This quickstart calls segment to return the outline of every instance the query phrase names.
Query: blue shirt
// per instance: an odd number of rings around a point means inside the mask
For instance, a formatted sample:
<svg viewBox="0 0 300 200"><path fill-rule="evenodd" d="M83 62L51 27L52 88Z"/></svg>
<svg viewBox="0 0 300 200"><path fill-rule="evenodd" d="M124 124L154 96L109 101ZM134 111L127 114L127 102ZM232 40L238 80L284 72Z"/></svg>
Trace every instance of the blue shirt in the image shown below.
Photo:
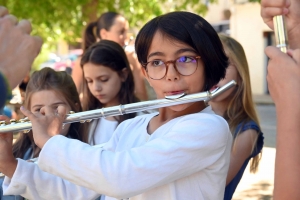
<svg viewBox="0 0 300 200"><path fill-rule="evenodd" d="M0 107L0 115L4 115L10 118L12 118L12 110L9 108L5 106L4 107L2 110Z"/></svg>
<svg viewBox="0 0 300 200"><path fill-rule="evenodd" d="M231 200L236 188L240 181L242 177L246 167L248 163L251 158L257 156L261 151L263 147L264 141L263 133L262 133L257 124L253 121L248 121L250 122L244 123L244 122L239 124L236 129L233 136L235 139L239 133L240 134L245 131L251 129L253 129L257 131L259 135L257 141L256 146L253 151L250 157L246 159L242 166L236 175L232 180L226 187L225 189L224 200Z"/></svg>

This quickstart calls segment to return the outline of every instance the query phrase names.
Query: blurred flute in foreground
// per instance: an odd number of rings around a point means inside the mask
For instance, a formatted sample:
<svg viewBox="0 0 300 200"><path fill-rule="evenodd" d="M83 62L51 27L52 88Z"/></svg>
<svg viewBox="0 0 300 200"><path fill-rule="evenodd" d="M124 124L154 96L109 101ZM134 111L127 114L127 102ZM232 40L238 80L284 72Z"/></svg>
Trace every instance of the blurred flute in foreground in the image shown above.
<svg viewBox="0 0 300 200"><path fill-rule="evenodd" d="M66 120L65 118L64 124L78 122L82 122L90 121L93 119L97 119L102 117L106 117L122 115L132 113L144 111L154 109L171 106L182 104L190 103L198 101L208 101L229 89L230 88L236 85L236 81L231 81L225 85L210 92L210 91L203 92L192 94L181 94L169 96L166 96L165 99L160 99L129 104L110 107L93 110L75 113L67 115ZM30 121L24 119L17 122L13 122L9 124L3 121L0 125L0 133L14 132L23 131L27 131L31 129L32 125Z"/></svg>
<svg viewBox="0 0 300 200"><path fill-rule="evenodd" d="M288 38L287 33L284 16L282 15L278 15L273 18L274 30L275 37L276 43L276 47L278 47L282 52L287 53L288 47Z"/></svg>

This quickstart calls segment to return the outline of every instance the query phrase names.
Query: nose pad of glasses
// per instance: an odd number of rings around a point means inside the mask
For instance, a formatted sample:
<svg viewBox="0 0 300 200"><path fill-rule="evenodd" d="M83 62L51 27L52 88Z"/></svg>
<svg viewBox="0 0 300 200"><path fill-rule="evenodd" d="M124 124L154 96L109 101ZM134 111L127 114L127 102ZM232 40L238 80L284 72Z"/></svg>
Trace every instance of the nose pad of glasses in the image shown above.
<svg viewBox="0 0 300 200"><path fill-rule="evenodd" d="M166 64L166 69L165 76L168 76L168 72L170 71L170 64L172 68L171 70L174 70L175 74L176 72L176 76L177 76L181 75L177 68L176 64L174 63L176 62L170 62Z"/></svg>

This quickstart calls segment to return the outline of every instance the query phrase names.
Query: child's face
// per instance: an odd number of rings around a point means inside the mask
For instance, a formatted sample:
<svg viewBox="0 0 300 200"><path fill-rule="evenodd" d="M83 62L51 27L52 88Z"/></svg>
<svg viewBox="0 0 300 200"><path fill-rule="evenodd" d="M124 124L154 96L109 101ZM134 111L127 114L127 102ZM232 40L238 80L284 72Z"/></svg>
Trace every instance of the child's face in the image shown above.
<svg viewBox="0 0 300 200"><path fill-rule="evenodd" d="M29 108L32 113L38 113L42 107L46 106L53 110L53 112L56 112L58 106L61 105L65 106L67 112L68 114L71 109L71 108L64 97L62 95L55 91L51 90L41 90L43 91L39 91L32 94L30 101L30 108ZM71 124L65 124L64 128L61 133L62 135L66 135L69 129L70 125Z"/></svg>
<svg viewBox="0 0 300 200"><path fill-rule="evenodd" d="M122 83L122 79L116 71L114 71L108 67L107 67L100 65L96 65L92 63L88 63L83 66L83 68L84 76L86 80L89 89L93 96L99 100L103 105L103 107L108 107L118 105L120 104L118 97L118 94L121 88Z"/></svg>
<svg viewBox="0 0 300 200"><path fill-rule="evenodd" d="M169 64L169 66L165 77L159 80L154 80L150 78L144 69L144 73L149 83L153 88L156 93L157 98L165 98L165 96L173 95L181 93L191 94L196 93L203 91L205 81L204 66L201 58L196 61L197 69L193 74L187 76L183 76L176 71L173 64ZM160 60L164 62L177 59L184 56L191 57L199 56L193 48L186 44L177 41L171 40L165 36L163 36L160 32L156 32L152 41L147 58L147 62L155 60ZM169 107L175 111L180 111L186 109L190 104L185 104L183 105Z"/></svg>
<svg viewBox="0 0 300 200"><path fill-rule="evenodd" d="M127 37L127 33L129 26L127 21L124 17L120 16L116 17L113 24L108 31L104 29L103 28L101 32L100 30L101 38L103 39L110 40L120 44L122 46L126 45L125 44L125 41Z"/></svg>

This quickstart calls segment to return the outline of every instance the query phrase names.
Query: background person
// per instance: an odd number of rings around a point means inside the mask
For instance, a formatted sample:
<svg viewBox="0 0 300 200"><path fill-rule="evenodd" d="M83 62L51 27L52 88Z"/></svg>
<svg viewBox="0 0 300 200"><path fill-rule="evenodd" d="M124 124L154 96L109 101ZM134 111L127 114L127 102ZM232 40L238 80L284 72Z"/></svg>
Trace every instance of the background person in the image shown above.
<svg viewBox="0 0 300 200"><path fill-rule="evenodd" d="M83 49L84 51L90 47L91 45L100 40L104 39L113 41L117 43L123 47L125 47L127 38L127 33L129 26L128 21L121 15L117 13L113 12L106 12L99 17L97 21L91 23L86 27L84 35ZM141 67L137 60L136 56L134 51L125 51L133 74L135 85L135 95L141 100L147 100L148 98L144 78L141 71ZM78 60L75 64L72 74L72 76L79 91L81 91L82 85L83 76L82 75L82 71L79 64L81 62Z"/></svg>
<svg viewBox="0 0 300 200"><path fill-rule="evenodd" d="M87 49L84 53L81 59L81 65L83 72L84 79L83 90L84 97L82 103L84 110L91 110L127 104L138 102L138 100L134 93L134 89L135 87L133 75L130 69L129 63L123 48L118 43L108 40L102 40L99 42L94 44ZM99 144L107 142L111 138L114 131L119 124L125 120L135 117L137 113L128 114L112 117L101 118L92 121L90 127L89 144Z"/></svg>
<svg viewBox="0 0 300 200"><path fill-rule="evenodd" d="M59 105L63 104L67 106L67 111L71 111L78 112L82 111L79 98L76 87L71 77L65 72L57 72L50 68L43 68L42 70L34 72L31 79L27 84L27 88L25 97L24 106L34 113L43 113L42 107L46 106L50 109L56 110ZM13 146L11 140L12 149L12 153L15 158L19 158L25 160L27 160L38 157L41 150L38 146L36 146L33 140L33 134L31 130L29 133L20 132L18 137ZM87 141L86 125L78 122L74 123L65 125L60 134L65 136L69 138L76 139L82 141ZM7 196L3 196L2 188L2 184L4 177L0 179L1 186L0 199L7 200L24 199L20 196L15 196L11 195Z"/></svg>
<svg viewBox="0 0 300 200"><path fill-rule="evenodd" d="M224 199L228 200L232 199L233 194L243 175L245 169L250 161L250 172L254 173L257 171L263 145L263 134L261 131L258 118L252 98L252 94L251 87L249 69L245 53L243 47L234 39L228 36L223 35L219 35L223 45L225 52L229 59L229 65L226 71L226 77L218 83L216 87L220 87L233 80L237 81L237 86L230 89L209 102L215 113L224 117L228 123L234 139L233 142L230 160L230 165L226 181L226 185Z"/></svg>

